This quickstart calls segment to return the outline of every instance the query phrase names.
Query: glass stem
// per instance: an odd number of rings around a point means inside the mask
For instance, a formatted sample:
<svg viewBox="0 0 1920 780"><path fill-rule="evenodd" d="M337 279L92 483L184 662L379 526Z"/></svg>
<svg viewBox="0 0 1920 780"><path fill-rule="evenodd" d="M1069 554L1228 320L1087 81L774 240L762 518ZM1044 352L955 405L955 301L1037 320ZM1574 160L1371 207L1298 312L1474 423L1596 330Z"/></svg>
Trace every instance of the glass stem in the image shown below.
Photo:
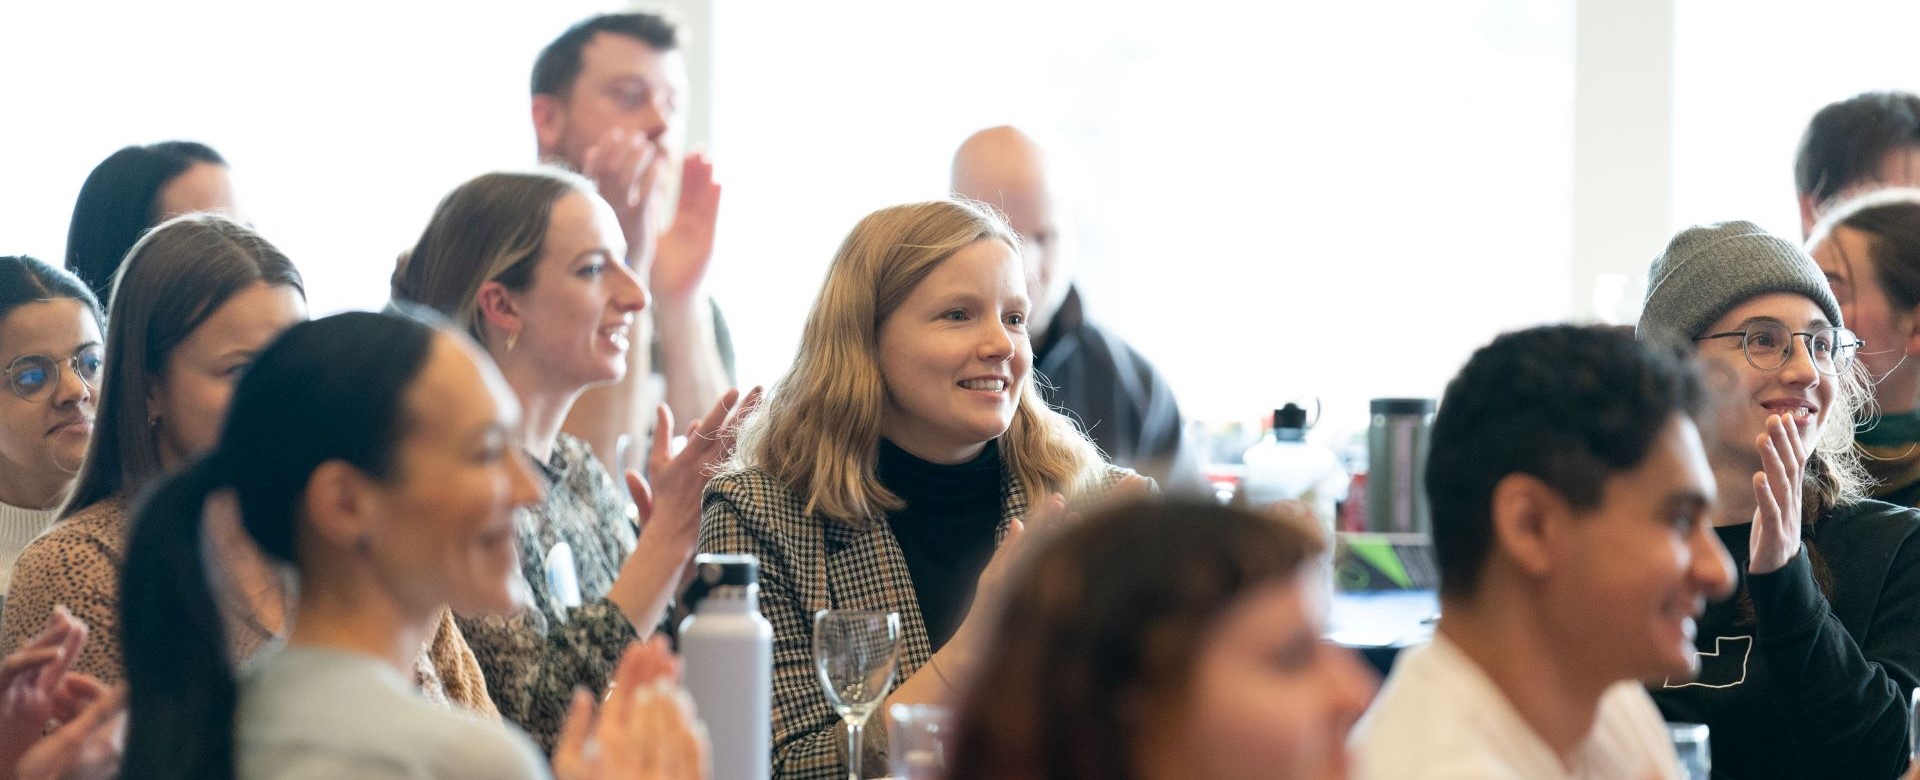
<svg viewBox="0 0 1920 780"><path fill-rule="evenodd" d="M863 755L861 734L863 725L857 721L848 721L849 748L848 753L849 776L851 780L862 780L862 759Z"/></svg>

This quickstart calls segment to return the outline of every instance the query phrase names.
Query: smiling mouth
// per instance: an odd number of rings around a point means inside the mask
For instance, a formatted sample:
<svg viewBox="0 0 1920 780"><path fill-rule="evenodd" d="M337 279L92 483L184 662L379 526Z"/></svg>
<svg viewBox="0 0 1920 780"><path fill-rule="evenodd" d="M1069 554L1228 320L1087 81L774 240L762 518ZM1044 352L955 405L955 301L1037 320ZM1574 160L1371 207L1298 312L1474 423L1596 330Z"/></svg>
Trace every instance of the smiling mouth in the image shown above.
<svg viewBox="0 0 1920 780"><path fill-rule="evenodd" d="M974 380L967 380L957 383L964 389L992 392L1001 392L1007 389L1008 384L1006 380L996 379L976 379Z"/></svg>
<svg viewBox="0 0 1920 780"><path fill-rule="evenodd" d="M1797 421L1806 421L1812 418L1816 410L1810 407L1796 404L1786 405L1762 405L1771 414L1779 414L1786 415Z"/></svg>
<svg viewBox="0 0 1920 780"><path fill-rule="evenodd" d="M607 339L620 349L627 349L629 340L628 333L629 325L622 323L614 326L610 326L601 330L602 337Z"/></svg>

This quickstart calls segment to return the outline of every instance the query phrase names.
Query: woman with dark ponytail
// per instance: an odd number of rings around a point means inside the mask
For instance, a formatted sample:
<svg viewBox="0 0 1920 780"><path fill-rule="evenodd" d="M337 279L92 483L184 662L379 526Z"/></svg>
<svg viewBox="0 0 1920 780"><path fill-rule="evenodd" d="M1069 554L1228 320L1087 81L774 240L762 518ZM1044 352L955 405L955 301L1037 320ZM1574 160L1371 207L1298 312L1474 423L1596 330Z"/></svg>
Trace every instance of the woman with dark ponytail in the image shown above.
<svg viewBox="0 0 1920 780"><path fill-rule="evenodd" d="M385 314L349 313L294 326L261 355L237 387L216 447L187 469L162 483L137 513L122 582L130 714L123 778L540 778L548 774L538 751L522 732L444 711L420 698L405 675L448 606L477 613L504 613L515 608L516 553L512 512L541 498L539 488L509 440L518 408L501 379L468 341L412 320ZM629 651L619 672L620 692L590 726L591 700L578 696L554 766L563 777L695 777L701 760L683 697L654 695L673 667L663 645ZM209 498L228 491L236 498L242 530L273 565L290 569L299 583L296 615L285 648L268 652L237 680L227 659L227 625L210 582L202 530ZM678 766L679 774L640 775L641 766Z"/></svg>
<svg viewBox="0 0 1920 780"><path fill-rule="evenodd" d="M108 322L98 416L73 495L52 527L24 548L16 565L8 608L0 618L0 653L16 649L44 627L62 604L93 631L74 663L74 669L112 683L122 678L117 572L126 554L130 504L162 477L180 469L214 445L235 384L258 353L278 334L306 317L302 278L288 258L258 233L221 216L202 213L175 218L148 232L128 254ZM208 538L224 561L221 603L233 625L231 656L244 659L280 632L287 606L284 585L241 532L230 508L216 512ZM450 615L423 654L415 677L429 697L449 705L494 714L477 664Z"/></svg>

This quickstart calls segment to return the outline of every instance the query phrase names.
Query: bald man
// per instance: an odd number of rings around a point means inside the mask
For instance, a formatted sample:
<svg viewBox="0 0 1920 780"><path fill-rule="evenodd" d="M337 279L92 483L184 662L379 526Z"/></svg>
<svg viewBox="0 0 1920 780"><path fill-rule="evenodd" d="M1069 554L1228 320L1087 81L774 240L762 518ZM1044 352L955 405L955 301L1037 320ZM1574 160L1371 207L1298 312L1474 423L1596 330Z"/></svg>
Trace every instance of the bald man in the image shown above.
<svg viewBox="0 0 1920 780"><path fill-rule="evenodd" d="M1001 126L976 132L961 145L953 160L951 187L955 194L999 207L1022 238L1032 310L1028 326L1034 347L1033 369L1053 386L1044 393L1050 403L1077 420L1113 462L1138 470L1171 489L1200 487L1198 469L1181 447L1182 419L1169 385L1145 358L1114 334L1087 319L1079 292L1072 285L1073 246L1057 184L1051 183L1044 150L1016 128Z"/></svg>

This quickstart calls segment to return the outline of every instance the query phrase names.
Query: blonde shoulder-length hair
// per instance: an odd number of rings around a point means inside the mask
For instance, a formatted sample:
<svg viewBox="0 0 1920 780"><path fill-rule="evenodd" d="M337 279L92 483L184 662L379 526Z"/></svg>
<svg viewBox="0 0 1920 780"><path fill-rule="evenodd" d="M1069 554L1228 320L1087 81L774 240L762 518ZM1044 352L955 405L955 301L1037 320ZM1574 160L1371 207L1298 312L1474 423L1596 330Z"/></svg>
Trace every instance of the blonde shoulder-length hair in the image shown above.
<svg viewBox="0 0 1920 780"><path fill-rule="evenodd" d="M731 467L762 469L805 500L809 512L861 527L904 505L879 479L875 470L888 390L878 365L879 328L941 262L981 240L1001 241L1018 252L1019 238L991 206L964 200L940 200L884 208L863 218L841 244L806 323L795 362L741 432ZM998 442L1004 468L1031 499L1054 491L1072 495L1085 490L1106 466L1098 451L1073 422L1044 403L1031 371L1016 391L1019 400L1010 425Z"/></svg>

